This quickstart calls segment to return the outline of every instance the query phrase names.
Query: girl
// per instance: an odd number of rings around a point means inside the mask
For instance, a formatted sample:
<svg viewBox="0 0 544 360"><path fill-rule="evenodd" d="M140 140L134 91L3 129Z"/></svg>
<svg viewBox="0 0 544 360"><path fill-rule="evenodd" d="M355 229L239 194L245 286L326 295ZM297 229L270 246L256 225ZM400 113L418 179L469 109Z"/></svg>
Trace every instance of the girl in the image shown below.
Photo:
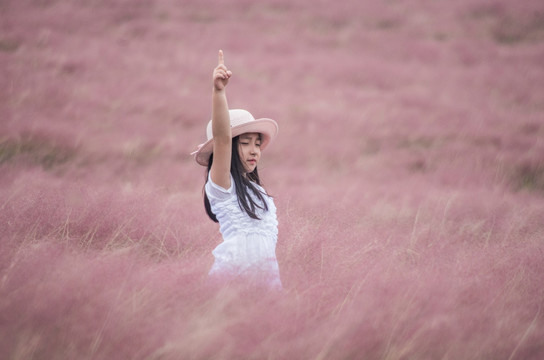
<svg viewBox="0 0 544 360"><path fill-rule="evenodd" d="M204 203L207 214L213 221L218 222L224 241L213 250L215 261L209 273L212 278L249 279L263 285L281 288L281 284L275 250L277 239L277 229L276 208L272 199L261 186L257 167L262 151L277 135L278 127L274 120L264 118L256 120L250 113L244 110L229 110L225 91L232 74L224 64L223 53L220 49L218 63L213 73L212 118L207 127L207 141L199 146L198 150L193 153L197 163L207 167L206 180L204 188Z"/></svg>

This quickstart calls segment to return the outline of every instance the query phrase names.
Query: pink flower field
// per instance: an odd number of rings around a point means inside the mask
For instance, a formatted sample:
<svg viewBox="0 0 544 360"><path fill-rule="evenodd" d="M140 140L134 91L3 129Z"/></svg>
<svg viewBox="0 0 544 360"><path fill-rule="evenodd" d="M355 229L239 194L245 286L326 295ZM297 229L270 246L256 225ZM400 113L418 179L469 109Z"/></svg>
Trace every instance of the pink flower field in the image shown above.
<svg viewBox="0 0 544 360"><path fill-rule="evenodd" d="M167 0L3 0L0 5L0 352L4 359L544 359L544 4L541 0L343 1L275 0L271 1ZM205 139L205 126L211 115L211 76L220 48L233 75L228 87L229 106L279 121L279 137L264 153L259 173L278 208L279 232L277 251L284 291L272 293L240 283L217 285L206 281L214 247L222 240L217 225L206 217L202 199L205 171L189 154Z"/></svg>

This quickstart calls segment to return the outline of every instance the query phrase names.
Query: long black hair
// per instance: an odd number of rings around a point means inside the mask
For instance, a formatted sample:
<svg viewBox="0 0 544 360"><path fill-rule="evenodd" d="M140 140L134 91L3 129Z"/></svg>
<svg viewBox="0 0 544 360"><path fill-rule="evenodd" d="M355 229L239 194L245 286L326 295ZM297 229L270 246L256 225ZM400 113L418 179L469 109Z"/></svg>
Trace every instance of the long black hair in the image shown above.
<svg viewBox="0 0 544 360"><path fill-rule="evenodd" d="M244 174L245 172L243 164L240 158L238 149L239 145L239 136L235 136L232 141L231 163L230 172L234 181L238 201L240 208L248 214L250 218L260 220L256 213L258 208L268 212L268 207L263 195L270 196L266 193L262 193L254 184L261 185L260 177L256 166L252 172ZM208 215L214 222L219 222L212 211L209 200L204 189L203 190L205 210ZM206 173L206 182L208 179L209 174L213 161L213 152L210 156ZM258 201L255 201L249 194L249 190L254 194Z"/></svg>

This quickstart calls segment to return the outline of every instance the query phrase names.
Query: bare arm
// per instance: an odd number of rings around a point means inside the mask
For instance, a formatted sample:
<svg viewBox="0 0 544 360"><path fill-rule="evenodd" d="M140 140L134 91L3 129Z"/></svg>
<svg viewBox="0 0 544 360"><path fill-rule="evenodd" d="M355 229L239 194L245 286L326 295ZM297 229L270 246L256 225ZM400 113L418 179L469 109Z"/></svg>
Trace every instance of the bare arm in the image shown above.
<svg viewBox="0 0 544 360"><path fill-rule="evenodd" d="M226 93L225 89L232 74L224 64L223 52L220 49L218 59L218 65L214 70L213 77L212 114L212 132L214 141L213 146L213 163L210 172L211 179L216 184L228 190L231 186L230 175L231 158L232 146L232 140L230 122Z"/></svg>

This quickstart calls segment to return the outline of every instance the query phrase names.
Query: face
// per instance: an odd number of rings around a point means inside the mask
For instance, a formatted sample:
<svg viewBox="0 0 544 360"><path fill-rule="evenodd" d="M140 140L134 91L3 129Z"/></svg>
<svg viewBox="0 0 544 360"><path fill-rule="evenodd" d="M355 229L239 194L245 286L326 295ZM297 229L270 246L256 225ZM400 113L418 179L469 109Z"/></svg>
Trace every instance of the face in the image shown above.
<svg viewBox="0 0 544 360"><path fill-rule="evenodd" d="M261 152L260 145L261 147L261 137L259 133L246 133L239 136L239 145L238 150L240 159L247 174L254 171L260 158Z"/></svg>

